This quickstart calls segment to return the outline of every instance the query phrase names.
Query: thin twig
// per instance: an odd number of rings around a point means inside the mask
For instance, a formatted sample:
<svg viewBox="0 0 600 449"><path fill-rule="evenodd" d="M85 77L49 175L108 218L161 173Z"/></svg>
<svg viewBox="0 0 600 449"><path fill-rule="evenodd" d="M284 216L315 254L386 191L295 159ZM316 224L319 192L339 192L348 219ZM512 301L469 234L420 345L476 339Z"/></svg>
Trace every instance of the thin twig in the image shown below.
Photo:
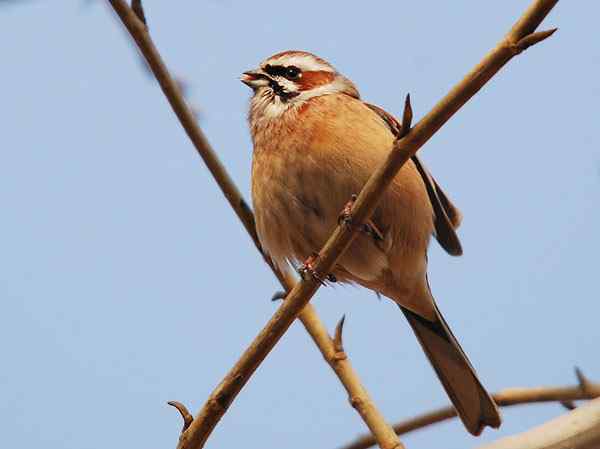
<svg viewBox="0 0 600 449"><path fill-rule="evenodd" d="M353 218L357 223L365 222L373 212L382 194L403 164L463 105L489 81L505 64L522 50L516 44L534 31L558 0L535 0L499 45L491 52L457 85L402 139L397 141L384 164L373 174L361 192L353 208ZM320 285L317 279L309 278L296 284L285 300L238 361L211 395L188 429L181 435L178 447L182 449L199 448L203 446L212 431L231 403L256 369L307 304ZM132 12L122 0L109 0L131 33L145 55L154 54L155 60L149 62L164 90L174 91L172 98L176 98L178 93L150 39L144 27L139 26L140 20L129 24L126 17ZM322 250L315 266L316 277L324 278L332 269L336 261L350 245L355 235L354 227L338 226ZM185 127L191 139L202 137L200 146L209 147L202 134L192 133ZM175 103L169 98L172 106L182 121L180 114L181 105ZM154 66L168 77L163 85ZM192 116L186 106L183 115ZM250 211L244 202L244 207Z"/></svg>
<svg viewBox="0 0 600 449"><path fill-rule="evenodd" d="M574 407L573 401L594 399L600 397L600 383L593 383L586 379L578 377L578 384L573 386L525 388L509 388L493 394L493 398L499 406L505 407L523 404L554 402L566 403ZM447 406L398 423L394 425L394 430L399 436L458 416L453 406ZM367 449L375 444L372 436L367 434L357 439L353 442L339 449Z"/></svg>
<svg viewBox="0 0 600 449"><path fill-rule="evenodd" d="M263 252L256 231L253 213L214 152L197 123L196 118L186 103L177 82L170 75L150 37L146 26L140 22L139 18L127 5L123 0L108 0L115 10L135 41L187 134L256 246L263 259L270 267L286 291L291 291L297 282L289 271L279 271ZM392 428L384 419L363 387L359 378L348 359L334 363L336 351L332 340L312 305L307 304L298 317L326 360L337 375L350 397L359 398L361 403L367 405L359 413L373 434L382 449L398 447L399 441ZM215 406L218 402L213 396L206 406L222 414L226 408ZM182 440L181 445L189 440ZM273 299L279 299L277 294ZM234 376L229 379L238 379Z"/></svg>

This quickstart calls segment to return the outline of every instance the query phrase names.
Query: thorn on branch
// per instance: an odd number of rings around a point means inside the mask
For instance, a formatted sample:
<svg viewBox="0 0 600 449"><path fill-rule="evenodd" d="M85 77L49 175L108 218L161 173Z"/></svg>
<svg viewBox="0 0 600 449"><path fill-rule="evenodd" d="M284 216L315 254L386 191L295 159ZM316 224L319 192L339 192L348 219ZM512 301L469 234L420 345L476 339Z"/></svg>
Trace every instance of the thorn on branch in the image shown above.
<svg viewBox="0 0 600 449"><path fill-rule="evenodd" d="M143 7L141 0L132 0L131 3L131 8L140 21L147 27L147 24Z"/></svg>
<svg viewBox="0 0 600 449"><path fill-rule="evenodd" d="M287 295L288 294L284 291L276 291L273 295L271 299L272 303L273 302L285 299L285 298Z"/></svg>
<svg viewBox="0 0 600 449"><path fill-rule="evenodd" d="M515 46L516 51L519 53L536 44L546 39L556 32L558 28L554 28L549 30L536 32L530 34L524 37L517 42Z"/></svg>
<svg viewBox="0 0 600 449"><path fill-rule="evenodd" d="M339 352L343 352L344 351L343 344L343 328L345 321L345 314L344 314L337 324L335 329L334 340L334 344L335 350Z"/></svg>
<svg viewBox="0 0 600 449"><path fill-rule="evenodd" d="M576 409L577 407L573 401L571 400L563 400L559 402L564 408L570 411Z"/></svg>
<svg viewBox="0 0 600 449"><path fill-rule="evenodd" d="M183 419L183 427L181 433L186 431L193 421L193 416L189 412L187 408L181 403L177 401L168 401L167 403L177 409L181 415Z"/></svg>
<svg viewBox="0 0 600 449"><path fill-rule="evenodd" d="M579 367L575 367L575 374L577 378L582 393L587 394L591 391L591 382L583 373Z"/></svg>
<svg viewBox="0 0 600 449"><path fill-rule="evenodd" d="M333 342L335 351L334 358L335 361L342 360L347 358L343 345L343 328L345 320L345 316L344 314L336 326L335 331Z"/></svg>
<svg viewBox="0 0 600 449"><path fill-rule="evenodd" d="M405 100L403 115L402 120L402 126L401 131L397 139L399 139L405 136L409 133L411 126L413 117L413 113L410 98L410 94L407 94Z"/></svg>

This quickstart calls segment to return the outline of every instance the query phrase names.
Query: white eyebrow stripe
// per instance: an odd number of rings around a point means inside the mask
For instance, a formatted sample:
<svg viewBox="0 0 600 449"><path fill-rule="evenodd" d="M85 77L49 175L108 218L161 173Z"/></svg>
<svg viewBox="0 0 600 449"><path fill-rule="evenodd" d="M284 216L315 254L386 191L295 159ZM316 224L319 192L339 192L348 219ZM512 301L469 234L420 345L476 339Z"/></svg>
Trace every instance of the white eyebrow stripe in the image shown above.
<svg viewBox="0 0 600 449"><path fill-rule="evenodd" d="M309 90L300 92L300 95L296 99L296 103L302 103L311 98L320 96L324 95L333 94L339 93L344 91L345 86L343 78L337 77L331 82L317 87Z"/></svg>
<svg viewBox="0 0 600 449"><path fill-rule="evenodd" d="M284 55L279 57L270 59L264 62L265 64L278 65L283 65L287 66L292 65L297 67L304 71L324 71L334 73L336 70L327 64L322 63L318 61L313 57L308 55Z"/></svg>

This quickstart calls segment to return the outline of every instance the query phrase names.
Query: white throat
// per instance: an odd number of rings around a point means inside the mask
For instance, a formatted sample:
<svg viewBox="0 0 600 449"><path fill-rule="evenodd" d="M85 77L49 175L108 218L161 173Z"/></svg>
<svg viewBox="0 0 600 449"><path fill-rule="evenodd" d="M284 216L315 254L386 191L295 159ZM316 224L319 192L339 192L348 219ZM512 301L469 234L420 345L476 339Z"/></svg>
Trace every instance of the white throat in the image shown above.
<svg viewBox="0 0 600 449"><path fill-rule="evenodd" d="M268 87L261 88L255 94L251 101L251 106L250 117L251 121L273 120L279 118L288 112L293 112L309 100L316 97L344 92L348 89L348 81L341 76L336 76L332 82L312 89L300 92L296 97L285 101L277 95ZM291 84L284 86L290 91L294 91Z"/></svg>

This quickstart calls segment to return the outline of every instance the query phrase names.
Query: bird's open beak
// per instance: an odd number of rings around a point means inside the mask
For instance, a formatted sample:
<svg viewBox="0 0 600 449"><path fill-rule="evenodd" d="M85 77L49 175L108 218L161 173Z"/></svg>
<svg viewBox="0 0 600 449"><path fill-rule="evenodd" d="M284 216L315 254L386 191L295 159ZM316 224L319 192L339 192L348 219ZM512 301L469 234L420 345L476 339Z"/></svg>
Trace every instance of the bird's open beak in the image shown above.
<svg viewBox="0 0 600 449"><path fill-rule="evenodd" d="M240 78L240 81L252 88L255 89L261 86L268 86L270 78L259 70L249 71L244 72Z"/></svg>

